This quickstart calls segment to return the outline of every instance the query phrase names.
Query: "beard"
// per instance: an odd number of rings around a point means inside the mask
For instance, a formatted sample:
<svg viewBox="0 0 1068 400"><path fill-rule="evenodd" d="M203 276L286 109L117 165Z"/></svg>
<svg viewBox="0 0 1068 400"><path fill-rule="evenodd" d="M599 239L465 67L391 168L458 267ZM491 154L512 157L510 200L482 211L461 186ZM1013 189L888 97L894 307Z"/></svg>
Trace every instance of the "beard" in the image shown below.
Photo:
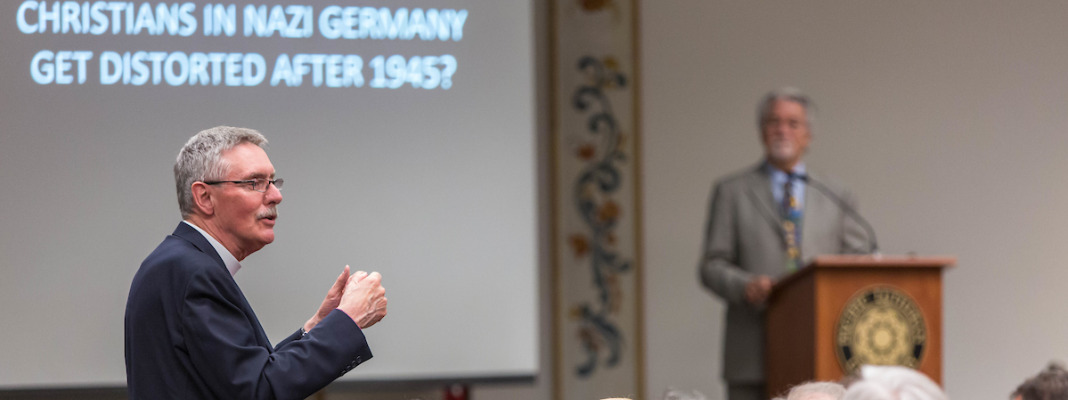
<svg viewBox="0 0 1068 400"><path fill-rule="evenodd" d="M792 161L800 157L798 146L794 143L786 140L782 140L769 143L767 147L767 156L771 161L780 163Z"/></svg>

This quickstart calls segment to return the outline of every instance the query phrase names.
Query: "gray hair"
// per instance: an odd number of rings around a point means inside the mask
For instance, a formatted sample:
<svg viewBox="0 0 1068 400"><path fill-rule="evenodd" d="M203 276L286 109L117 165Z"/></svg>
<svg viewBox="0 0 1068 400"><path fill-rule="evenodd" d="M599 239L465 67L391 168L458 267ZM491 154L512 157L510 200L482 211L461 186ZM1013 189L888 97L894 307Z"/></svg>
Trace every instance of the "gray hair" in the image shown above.
<svg viewBox="0 0 1068 400"><path fill-rule="evenodd" d="M194 203L191 187L194 182L201 181L223 179L229 171L230 166L220 158L223 153L243 143L250 143L265 149L267 144L266 138L257 131L252 129L223 126L219 126L201 131L188 140L179 152L174 167L174 173L179 207L183 218L187 218L194 213Z"/></svg>
<svg viewBox="0 0 1068 400"><path fill-rule="evenodd" d="M688 391L678 390L680 389L669 388L665 393L661 400L707 400L707 397L703 394L695 390Z"/></svg>
<svg viewBox="0 0 1068 400"><path fill-rule="evenodd" d="M825 397L837 400L842 398L845 392L845 388L841 384L834 382L808 382L793 387L789 391L786 400L822 399Z"/></svg>
<svg viewBox="0 0 1068 400"><path fill-rule="evenodd" d="M842 399L847 400L948 400L948 398L939 386L923 374L910 368L899 366L880 366L866 365L861 367L859 380L850 385Z"/></svg>
<svg viewBox="0 0 1068 400"><path fill-rule="evenodd" d="M764 95L757 106L757 122L758 130L762 130L765 118L776 101L788 101L800 104L804 109L810 131L814 125L816 114L816 106L813 100L799 89L795 87L783 87L770 91Z"/></svg>

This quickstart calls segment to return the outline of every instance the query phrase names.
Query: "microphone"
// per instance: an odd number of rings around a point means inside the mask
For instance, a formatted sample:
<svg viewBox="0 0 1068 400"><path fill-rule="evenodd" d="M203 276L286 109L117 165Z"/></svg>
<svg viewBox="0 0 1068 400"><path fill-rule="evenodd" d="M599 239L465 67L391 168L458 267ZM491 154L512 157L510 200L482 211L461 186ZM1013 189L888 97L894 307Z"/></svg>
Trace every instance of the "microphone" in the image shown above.
<svg viewBox="0 0 1068 400"><path fill-rule="evenodd" d="M862 226L866 233L869 239L870 245L868 250L871 255L878 255L878 248L874 230L868 221L864 218L854 209L840 197L826 186L818 181L805 174L799 174L795 176L821 192L827 197L831 199L834 203Z"/></svg>

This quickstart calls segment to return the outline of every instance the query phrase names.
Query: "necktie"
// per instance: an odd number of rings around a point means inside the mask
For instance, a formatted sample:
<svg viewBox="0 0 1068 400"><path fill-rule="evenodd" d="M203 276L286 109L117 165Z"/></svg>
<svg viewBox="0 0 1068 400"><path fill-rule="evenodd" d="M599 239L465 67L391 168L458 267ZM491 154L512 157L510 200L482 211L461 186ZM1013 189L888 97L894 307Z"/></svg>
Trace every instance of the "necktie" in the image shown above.
<svg viewBox="0 0 1068 400"><path fill-rule="evenodd" d="M782 223L786 241L786 271L791 272L796 271L800 265L800 251L799 246L801 238L800 231L802 212L798 199L794 196L793 189L793 182L796 177L794 174L789 174L783 188L783 195L782 212L783 218Z"/></svg>

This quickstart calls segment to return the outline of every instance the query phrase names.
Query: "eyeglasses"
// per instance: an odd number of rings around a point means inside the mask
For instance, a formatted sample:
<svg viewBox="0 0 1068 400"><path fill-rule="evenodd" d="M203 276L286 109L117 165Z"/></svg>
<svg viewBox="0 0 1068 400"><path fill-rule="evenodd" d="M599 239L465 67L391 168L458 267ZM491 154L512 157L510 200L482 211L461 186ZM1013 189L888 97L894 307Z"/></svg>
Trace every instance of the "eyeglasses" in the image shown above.
<svg viewBox="0 0 1068 400"><path fill-rule="evenodd" d="M247 180L210 181L204 181L203 183L210 185L214 185L223 183L227 183L249 185L252 190L263 193L267 191L268 186L273 184L279 191L283 186L284 180L280 178L271 180L260 178Z"/></svg>

